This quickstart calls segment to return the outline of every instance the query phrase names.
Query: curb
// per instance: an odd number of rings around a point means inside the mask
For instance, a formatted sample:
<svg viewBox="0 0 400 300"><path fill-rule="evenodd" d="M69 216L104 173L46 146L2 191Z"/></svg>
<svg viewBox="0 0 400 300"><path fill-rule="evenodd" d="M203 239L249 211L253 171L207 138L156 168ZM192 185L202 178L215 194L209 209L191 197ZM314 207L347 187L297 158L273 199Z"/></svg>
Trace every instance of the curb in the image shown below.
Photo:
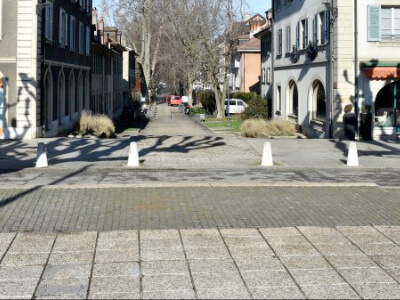
<svg viewBox="0 0 400 300"><path fill-rule="evenodd" d="M176 183L142 184L86 184L78 185L74 184L46 185L22 185L17 187L13 187L8 185L4 186L0 185L0 190L18 190L41 189L92 189L115 188L213 188L236 187L251 187L280 188L295 187L312 188L335 187L349 188L366 187L372 187L377 188L381 187L375 183L347 183L343 182L331 183L314 183L302 182L284 183L286 182L278 183L258 183L260 184L238 182L240 183Z"/></svg>

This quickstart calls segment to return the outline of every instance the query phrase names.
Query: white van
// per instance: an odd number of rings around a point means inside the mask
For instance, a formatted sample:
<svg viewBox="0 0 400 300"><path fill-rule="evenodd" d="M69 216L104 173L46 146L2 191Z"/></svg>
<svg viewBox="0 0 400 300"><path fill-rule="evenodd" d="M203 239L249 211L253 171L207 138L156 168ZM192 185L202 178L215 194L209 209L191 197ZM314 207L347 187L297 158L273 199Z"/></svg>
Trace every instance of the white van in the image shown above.
<svg viewBox="0 0 400 300"><path fill-rule="evenodd" d="M229 106L229 113L232 114L239 114L243 112L248 105L242 100L240 99L230 99ZM225 115L229 114L228 113L228 99L226 99L225 102L224 111L225 109Z"/></svg>

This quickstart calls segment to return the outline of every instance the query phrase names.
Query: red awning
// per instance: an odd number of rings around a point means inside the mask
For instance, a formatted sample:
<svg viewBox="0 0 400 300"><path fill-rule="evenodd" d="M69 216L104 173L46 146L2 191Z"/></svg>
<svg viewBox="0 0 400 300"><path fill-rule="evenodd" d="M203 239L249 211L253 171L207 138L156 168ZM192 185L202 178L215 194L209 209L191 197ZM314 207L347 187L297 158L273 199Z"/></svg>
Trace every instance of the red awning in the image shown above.
<svg viewBox="0 0 400 300"><path fill-rule="evenodd" d="M370 79L377 80L399 79L400 79L400 68L396 67L374 67L372 68L365 68L366 77Z"/></svg>

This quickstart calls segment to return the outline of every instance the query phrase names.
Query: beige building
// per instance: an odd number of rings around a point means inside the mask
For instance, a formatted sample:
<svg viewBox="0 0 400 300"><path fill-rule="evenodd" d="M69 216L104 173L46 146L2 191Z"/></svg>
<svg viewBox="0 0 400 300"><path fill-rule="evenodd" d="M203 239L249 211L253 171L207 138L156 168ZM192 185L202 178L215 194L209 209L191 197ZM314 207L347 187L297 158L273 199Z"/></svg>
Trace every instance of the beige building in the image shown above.
<svg viewBox="0 0 400 300"><path fill-rule="evenodd" d="M259 39L253 37L248 41L237 48L240 58L240 68L241 72L240 81L240 91L245 92L253 92L260 93L260 87L259 85L261 73L261 43Z"/></svg>

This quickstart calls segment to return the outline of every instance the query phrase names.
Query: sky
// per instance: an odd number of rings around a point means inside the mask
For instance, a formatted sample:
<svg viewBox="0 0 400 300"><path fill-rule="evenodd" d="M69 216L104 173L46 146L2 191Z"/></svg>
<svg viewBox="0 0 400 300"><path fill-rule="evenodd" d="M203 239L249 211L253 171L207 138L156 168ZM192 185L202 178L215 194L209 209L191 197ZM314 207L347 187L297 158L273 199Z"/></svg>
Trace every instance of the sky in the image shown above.
<svg viewBox="0 0 400 300"><path fill-rule="evenodd" d="M261 15L265 16L265 11L267 11L270 7L271 9L271 0L246 0L249 6L249 12L253 14L258 13L262 14Z"/></svg>

